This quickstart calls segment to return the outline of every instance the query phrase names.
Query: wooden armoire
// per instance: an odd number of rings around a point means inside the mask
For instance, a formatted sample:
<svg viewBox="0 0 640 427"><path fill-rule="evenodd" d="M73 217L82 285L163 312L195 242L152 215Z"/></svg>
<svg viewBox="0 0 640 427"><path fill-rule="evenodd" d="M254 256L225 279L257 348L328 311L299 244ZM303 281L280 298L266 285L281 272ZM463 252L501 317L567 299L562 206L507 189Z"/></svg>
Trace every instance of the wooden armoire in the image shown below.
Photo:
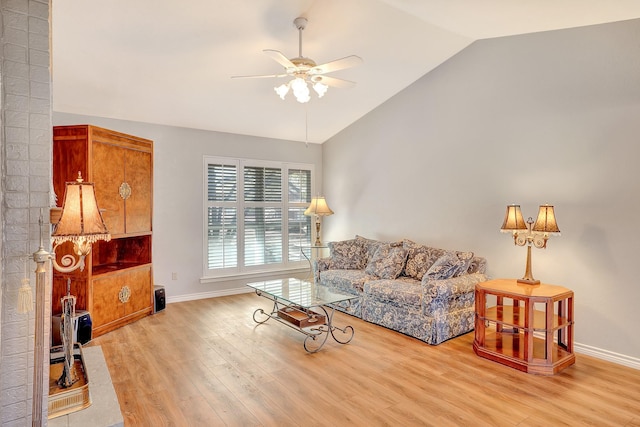
<svg viewBox="0 0 640 427"><path fill-rule="evenodd" d="M70 294L76 296L76 310L86 310L90 313L93 325L93 338L148 315L153 312L152 239L153 141L90 125L56 126L53 130L53 182L59 208L62 204L66 182L74 181L80 172L85 182L94 182L98 205L112 238L109 242L99 241L93 245L91 255L86 258L84 270L65 274L53 270L52 315L62 312L60 300L67 292L68 282L70 278ZM59 262L62 255L73 252L72 244L67 243L58 249L56 254Z"/></svg>

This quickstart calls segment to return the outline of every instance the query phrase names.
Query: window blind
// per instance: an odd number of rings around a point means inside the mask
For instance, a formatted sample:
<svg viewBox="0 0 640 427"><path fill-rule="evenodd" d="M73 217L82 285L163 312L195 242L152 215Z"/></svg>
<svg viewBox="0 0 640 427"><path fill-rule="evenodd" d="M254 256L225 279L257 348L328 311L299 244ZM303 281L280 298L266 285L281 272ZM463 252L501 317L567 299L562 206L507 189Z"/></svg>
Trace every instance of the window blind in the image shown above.
<svg viewBox="0 0 640 427"><path fill-rule="evenodd" d="M237 165L229 164L209 164L207 170L207 200L209 204L207 211L207 237L208 241L207 264L209 269L233 268L237 266L237 233L238 229L237 214L237 208L231 204L237 200Z"/></svg>
<svg viewBox="0 0 640 427"><path fill-rule="evenodd" d="M312 199L312 167L289 167L286 163L265 162L249 160L205 157L206 184L205 195L206 210L205 275L226 275L246 272L275 270L297 265L303 260L300 247L311 246L311 219L303 213Z"/></svg>

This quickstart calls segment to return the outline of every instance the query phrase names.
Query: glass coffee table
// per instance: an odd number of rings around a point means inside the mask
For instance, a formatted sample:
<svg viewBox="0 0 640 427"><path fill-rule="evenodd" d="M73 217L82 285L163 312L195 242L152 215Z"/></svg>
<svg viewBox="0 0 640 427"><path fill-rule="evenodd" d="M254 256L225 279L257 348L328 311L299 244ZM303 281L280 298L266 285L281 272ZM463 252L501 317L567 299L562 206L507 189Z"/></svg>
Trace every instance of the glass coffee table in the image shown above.
<svg viewBox="0 0 640 427"><path fill-rule="evenodd" d="M339 344L348 344L354 336L354 330L352 326L338 327L333 324L334 307L338 305L347 308L355 296L336 292L310 281L292 278L250 283L246 285L256 290L257 295L267 298L274 303L270 313L260 308L253 313L253 318L256 323L261 324L273 319L294 329L306 335L303 345L307 352L314 353L321 349L330 334Z"/></svg>

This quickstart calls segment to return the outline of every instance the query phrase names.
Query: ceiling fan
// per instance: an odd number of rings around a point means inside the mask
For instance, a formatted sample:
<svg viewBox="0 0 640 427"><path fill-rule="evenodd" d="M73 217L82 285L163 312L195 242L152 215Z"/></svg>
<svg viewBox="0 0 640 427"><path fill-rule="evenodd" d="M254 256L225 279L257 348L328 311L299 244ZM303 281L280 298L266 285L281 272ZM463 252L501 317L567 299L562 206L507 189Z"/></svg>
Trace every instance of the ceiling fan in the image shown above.
<svg viewBox="0 0 640 427"><path fill-rule="evenodd" d="M263 75L233 76L231 78L275 78L292 77L290 81L274 88L283 101L291 88L298 102L305 103L310 100L309 82L319 97L323 96L329 87L345 88L354 86L355 82L328 76L326 74L340 70L353 67L364 62L359 56L352 55L319 65L313 60L302 55L302 32L305 28L308 21L303 17L298 17L293 22L299 32L299 48L298 57L289 59L278 50L266 49L262 51L285 68L285 72L281 74Z"/></svg>

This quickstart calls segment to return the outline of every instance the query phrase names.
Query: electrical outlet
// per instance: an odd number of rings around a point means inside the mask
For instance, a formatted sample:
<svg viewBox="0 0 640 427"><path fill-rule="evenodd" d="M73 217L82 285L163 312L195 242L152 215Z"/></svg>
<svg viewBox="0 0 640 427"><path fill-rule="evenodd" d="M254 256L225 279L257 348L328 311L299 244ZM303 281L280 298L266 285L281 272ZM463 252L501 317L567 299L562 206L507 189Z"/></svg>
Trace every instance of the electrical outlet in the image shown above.
<svg viewBox="0 0 640 427"><path fill-rule="evenodd" d="M177 280L178 278L178 274L175 272L173 272L172 275L172 280Z"/></svg>

